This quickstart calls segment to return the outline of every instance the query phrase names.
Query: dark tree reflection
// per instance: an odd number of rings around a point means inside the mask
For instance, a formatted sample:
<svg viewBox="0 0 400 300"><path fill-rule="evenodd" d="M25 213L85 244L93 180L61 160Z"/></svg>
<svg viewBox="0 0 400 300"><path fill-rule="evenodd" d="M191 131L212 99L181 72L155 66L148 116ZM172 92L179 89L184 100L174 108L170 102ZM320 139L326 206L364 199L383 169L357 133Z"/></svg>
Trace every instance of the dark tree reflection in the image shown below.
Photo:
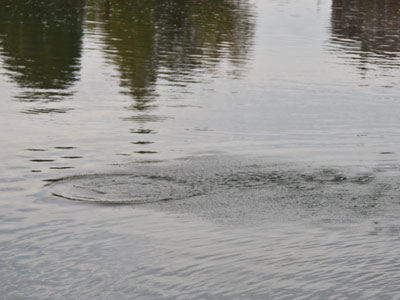
<svg viewBox="0 0 400 300"><path fill-rule="evenodd" d="M350 55L358 57L358 59L362 64L372 63L387 67L392 67L399 64L397 58L400 51L400 2L396 0L332 0L332 16L331 20L332 26L332 34L331 43L343 51Z"/></svg>
<svg viewBox="0 0 400 300"><path fill-rule="evenodd" d="M82 29L82 25L84 14L84 0L28 0L0 0L0 45L5 67L10 77L26 92L19 97L29 101L41 100L48 101L57 99L69 93L66 90L76 81L80 65Z"/></svg>
<svg viewBox="0 0 400 300"><path fill-rule="evenodd" d="M88 0L89 18L100 22L105 36L106 51L109 57L118 67L121 79L121 84L125 89L135 100L134 109L141 111L149 108L156 95L156 86L159 80L166 80L169 84L184 85L190 82L201 80L196 75L215 72L224 60L229 62L236 70L239 77L247 61L252 44L255 24L250 5L246 1L222 0L145 0Z"/></svg>

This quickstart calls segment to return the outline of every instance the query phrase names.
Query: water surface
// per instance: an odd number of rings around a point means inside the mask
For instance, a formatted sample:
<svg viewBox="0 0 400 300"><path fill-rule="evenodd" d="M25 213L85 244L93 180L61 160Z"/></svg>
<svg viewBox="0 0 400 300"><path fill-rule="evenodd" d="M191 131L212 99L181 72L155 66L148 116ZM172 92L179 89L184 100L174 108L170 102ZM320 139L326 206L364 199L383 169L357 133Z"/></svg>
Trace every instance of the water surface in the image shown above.
<svg viewBox="0 0 400 300"><path fill-rule="evenodd" d="M399 249L400 131L399 114L400 44L399 33L400 7L397 1L303 0L298 1L260 0L143 1L135 0L18 1L0 0L0 159L0 284L0 295L7 299L398 299L400 274Z"/></svg>

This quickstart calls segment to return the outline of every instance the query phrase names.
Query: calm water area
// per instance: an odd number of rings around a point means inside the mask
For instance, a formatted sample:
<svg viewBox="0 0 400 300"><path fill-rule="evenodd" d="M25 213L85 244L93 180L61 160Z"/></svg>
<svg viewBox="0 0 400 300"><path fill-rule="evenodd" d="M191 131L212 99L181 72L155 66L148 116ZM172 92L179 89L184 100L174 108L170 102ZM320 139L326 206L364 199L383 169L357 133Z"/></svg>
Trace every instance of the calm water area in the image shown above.
<svg viewBox="0 0 400 300"><path fill-rule="evenodd" d="M400 2L395 0L113 0L0 0L0 299L308 299L400 299Z"/></svg>

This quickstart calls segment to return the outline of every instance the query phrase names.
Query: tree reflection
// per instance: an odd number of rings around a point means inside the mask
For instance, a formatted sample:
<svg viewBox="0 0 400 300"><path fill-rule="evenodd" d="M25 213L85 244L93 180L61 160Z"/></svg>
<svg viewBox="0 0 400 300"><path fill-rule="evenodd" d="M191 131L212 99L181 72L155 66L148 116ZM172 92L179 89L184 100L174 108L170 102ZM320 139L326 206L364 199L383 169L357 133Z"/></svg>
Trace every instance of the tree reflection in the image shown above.
<svg viewBox="0 0 400 300"><path fill-rule="evenodd" d="M27 92L19 97L31 101L40 99L47 101L53 100L68 94L66 90L77 80L77 74L81 52L82 27L84 4L84 0L49 0L45 1L33 0L0 0L0 45L4 59L4 67L8 72L9 76Z"/></svg>
<svg viewBox="0 0 400 300"><path fill-rule="evenodd" d="M197 75L216 72L222 61L227 61L241 73L248 59L254 33L254 22L250 6L246 1L222 0L146 0L88 0L89 17L102 23L102 29L105 35L104 39L108 56L118 67L121 79L121 84L125 89L136 101L132 108L139 111L147 110L151 107L156 95L156 86L159 80L164 80L171 85L183 85L201 80Z"/></svg>
<svg viewBox="0 0 400 300"><path fill-rule="evenodd" d="M332 5L332 35L331 42L350 55L358 54L362 64L375 63L382 66L391 67L399 62L392 60L398 57L400 49L400 36L399 32L400 24L400 2L395 0L333 0Z"/></svg>

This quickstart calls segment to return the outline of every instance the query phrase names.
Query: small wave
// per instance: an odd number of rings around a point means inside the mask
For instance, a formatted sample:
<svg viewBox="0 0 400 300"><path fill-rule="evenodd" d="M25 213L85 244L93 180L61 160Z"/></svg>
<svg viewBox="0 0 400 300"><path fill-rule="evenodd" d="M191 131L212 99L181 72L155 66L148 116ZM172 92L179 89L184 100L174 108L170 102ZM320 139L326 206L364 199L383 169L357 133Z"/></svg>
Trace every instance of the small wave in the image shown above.
<svg viewBox="0 0 400 300"><path fill-rule="evenodd" d="M69 177L58 180L52 185L52 194L59 197L70 200L116 204L135 204L182 199L198 195L190 186L171 177L164 176L144 175L110 174L99 174L97 175L88 175Z"/></svg>
<svg viewBox="0 0 400 300"><path fill-rule="evenodd" d="M50 188L52 194L69 200L113 204L138 204L177 200L186 200L193 197L202 198L202 203L207 203L213 207L221 204L245 210L249 201L253 206L265 206L266 202L275 210L280 211L288 209L296 209L307 210L310 214L324 207L328 210L343 209L362 213L379 205L379 199L389 199L388 194L392 195L397 184L394 179L390 180L376 178L377 174L372 172L358 172L354 169L336 168L318 168L278 165L272 165L228 159L216 158L201 158L154 164L135 163L135 172L116 174L115 173L83 175L48 180Z"/></svg>

